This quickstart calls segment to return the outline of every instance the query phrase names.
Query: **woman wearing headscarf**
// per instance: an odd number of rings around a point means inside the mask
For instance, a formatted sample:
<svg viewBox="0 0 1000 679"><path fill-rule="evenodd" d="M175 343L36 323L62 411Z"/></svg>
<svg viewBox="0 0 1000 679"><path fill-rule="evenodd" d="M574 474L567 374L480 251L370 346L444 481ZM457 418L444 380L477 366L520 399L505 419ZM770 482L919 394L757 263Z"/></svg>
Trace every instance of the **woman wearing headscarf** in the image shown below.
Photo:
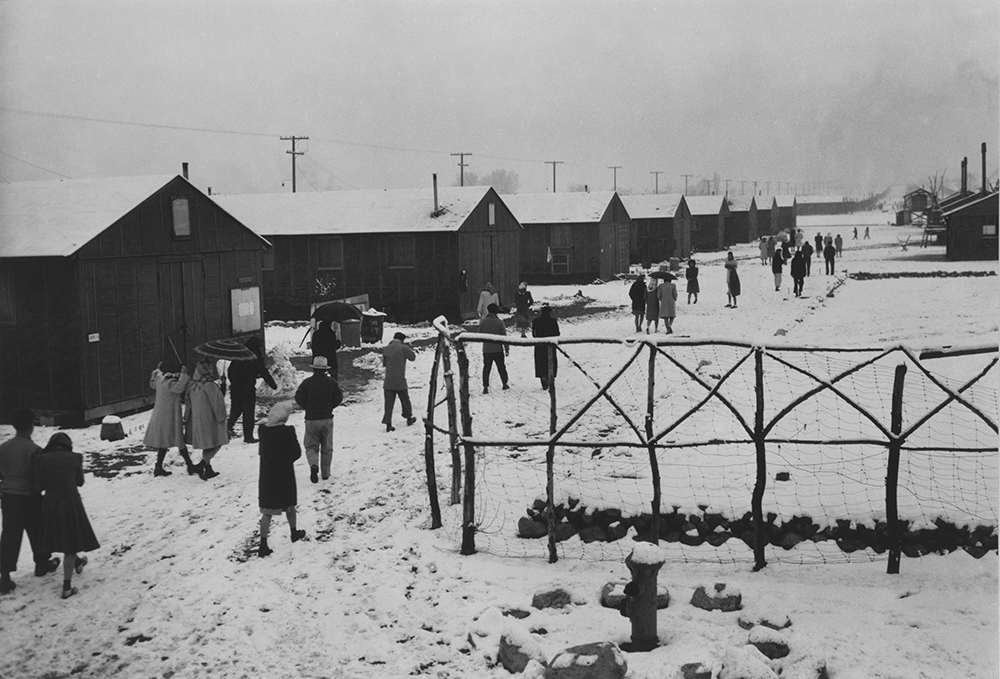
<svg viewBox="0 0 1000 679"><path fill-rule="evenodd" d="M272 516L284 514L288 521L291 541L296 542L305 536L305 530L296 529L297 488L293 464L301 457L301 448L294 427L286 423L293 409L293 401L275 403L269 411L266 422L258 426L259 452L260 460L258 489L259 493L260 523L260 544L257 555L264 558L273 552L268 543L269 530Z"/></svg>
<svg viewBox="0 0 1000 679"><path fill-rule="evenodd" d="M638 333L642 331L642 324L645 314L646 303L645 298L645 277L640 273L629 289L629 297L631 301L631 307L634 318L635 332Z"/></svg>
<svg viewBox="0 0 1000 679"><path fill-rule="evenodd" d="M659 300L657 294L657 285L656 278L650 275L645 293L646 307L646 334L649 334L650 325L654 323L654 332L658 332L659 318Z"/></svg>
<svg viewBox="0 0 1000 679"><path fill-rule="evenodd" d="M220 378L217 368L217 360L210 357L204 357L196 365L185 396L186 401L185 418L187 445L202 450L202 459L195 467L200 478L207 480L218 475L211 465L211 461L221 447L228 442L227 417L223 393L218 382Z"/></svg>
<svg viewBox="0 0 1000 679"><path fill-rule="evenodd" d="M488 308L492 304L499 306L499 297L491 282L486 282L483 289L480 294L479 302L477 308L481 321L487 316L489 312Z"/></svg>
<svg viewBox="0 0 1000 679"><path fill-rule="evenodd" d="M184 439L182 405L183 396L190 378L186 366L161 362L150 376L149 385L156 392L154 406L145 432L143 444L157 450L157 458L154 470L154 476L167 476L172 474L163 467L167 449L176 447L184 460L189 474L196 473L195 466L192 462Z"/></svg>
<svg viewBox="0 0 1000 679"><path fill-rule="evenodd" d="M72 585L72 575L81 573L88 560L85 556L77 557L78 553L96 550L100 546L88 519L78 488L84 484L83 455L73 452L71 438L65 432L56 432L50 439L35 463L35 484L43 493L41 515L42 547L49 552L64 553L62 598L67 599L79 591Z"/></svg>
<svg viewBox="0 0 1000 679"><path fill-rule="evenodd" d="M741 286L739 276L737 272L737 263L731 250L727 255L727 259L724 265L726 270L727 284L727 303L726 307L737 308L737 299L741 292Z"/></svg>
<svg viewBox="0 0 1000 679"><path fill-rule="evenodd" d="M559 337L560 333L557 320L551 315L551 307L547 304L543 304L540 311L540 315L532 321L532 337ZM540 379L542 389L548 390L549 386L549 344L534 346L534 361L536 377ZM557 357L553 353L551 370L553 379L556 375L557 369Z"/></svg>
<svg viewBox="0 0 1000 679"><path fill-rule="evenodd" d="M514 296L515 314L515 318L516 326L520 332L521 337L525 337L528 330L531 326L531 307L534 303L533 297L527 287L527 283L522 280Z"/></svg>

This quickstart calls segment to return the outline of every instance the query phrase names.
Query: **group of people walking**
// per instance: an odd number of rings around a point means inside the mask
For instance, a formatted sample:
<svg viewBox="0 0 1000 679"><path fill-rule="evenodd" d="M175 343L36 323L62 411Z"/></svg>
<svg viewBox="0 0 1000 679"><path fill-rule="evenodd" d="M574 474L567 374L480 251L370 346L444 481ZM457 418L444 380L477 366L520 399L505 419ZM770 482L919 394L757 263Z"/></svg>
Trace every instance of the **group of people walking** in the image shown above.
<svg viewBox="0 0 1000 679"><path fill-rule="evenodd" d="M78 593L72 582L73 575L82 573L89 559L79 554L97 549L99 543L89 521L78 488L84 485L83 456L73 451L72 441L65 432L55 432L43 449L33 442L34 412L21 408L13 413L15 437L0 445L0 510L2 514L2 527L0 531L0 595L14 591L16 584L10 575L17 570L23 536L27 535L33 555L35 577L43 577L58 570L61 560L52 553L62 553L63 579L61 595L64 600Z"/></svg>
<svg viewBox="0 0 1000 679"><path fill-rule="evenodd" d="M666 334L672 334L678 296L677 288L674 282L677 278L673 274L665 273L659 276L650 275L647 282L646 277L640 274L630 287L629 294L636 333L642 332L642 324L645 319L646 326L645 331L648 335L652 325L654 333L659 331L659 321L663 320ZM687 286L689 305L693 296L695 304L700 290L697 278L697 269L692 259L687 273L688 287Z"/></svg>

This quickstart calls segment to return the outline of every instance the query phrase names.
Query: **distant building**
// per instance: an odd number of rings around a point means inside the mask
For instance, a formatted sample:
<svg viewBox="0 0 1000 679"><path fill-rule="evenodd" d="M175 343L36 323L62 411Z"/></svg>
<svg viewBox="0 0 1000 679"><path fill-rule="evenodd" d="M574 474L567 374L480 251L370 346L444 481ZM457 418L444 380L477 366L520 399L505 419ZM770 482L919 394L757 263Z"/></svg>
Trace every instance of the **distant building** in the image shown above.
<svg viewBox="0 0 1000 679"><path fill-rule="evenodd" d="M756 203L752 195L731 197L727 198L730 215L725 224L725 246L729 246L740 243L747 243L758 238L758 220Z"/></svg>
<svg viewBox="0 0 1000 679"><path fill-rule="evenodd" d="M775 204L777 211L777 218L771 223L775 223L777 231L794 231L797 227L797 203L796 196L788 194L774 196Z"/></svg>
<svg viewBox="0 0 1000 679"><path fill-rule="evenodd" d="M840 195L796 195L796 215L827 215L844 214L854 211L857 204L846 196Z"/></svg>
<svg viewBox="0 0 1000 679"><path fill-rule="evenodd" d="M589 283L596 279L611 280L617 274L627 272L629 265L629 230L630 216L616 191L518 194L504 195L503 199L523 228L520 244L521 278L530 283Z"/></svg>
<svg viewBox="0 0 1000 679"><path fill-rule="evenodd" d="M998 260L998 193L994 191L986 194L980 193L977 198L965 201L960 205L943 214L946 225L946 256L948 260Z"/></svg>
<svg viewBox="0 0 1000 679"><path fill-rule="evenodd" d="M370 306L388 314L390 320L405 322L430 320L441 314L455 321L474 313L485 281L493 283L502 301L512 300L519 281L521 227L504 202L491 187L478 186L435 189L361 190L213 196L220 204L270 241L273 247L263 264L263 294L266 319L308 319L311 304L331 298L345 298L368 294Z"/></svg>
<svg viewBox="0 0 1000 679"><path fill-rule="evenodd" d="M725 245L725 237L726 221L730 214L728 205L723 196L717 195L707 196L685 196L692 215L692 251L702 252L723 249Z"/></svg>
<svg viewBox="0 0 1000 679"><path fill-rule="evenodd" d="M756 208L758 236L768 236L776 234L778 230L778 210L774 196L770 195L757 195L754 198Z"/></svg>
<svg viewBox="0 0 1000 679"><path fill-rule="evenodd" d="M635 195L622 195L621 199L631 219L629 231L629 264L640 264L647 268L652 264L667 260L672 257L685 258L690 253L691 233L691 215L683 194L639 194Z"/></svg>
<svg viewBox="0 0 1000 679"><path fill-rule="evenodd" d="M7 183L0 185L0 402L0 417L7 419L14 408L30 408L45 421L60 424L88 422L109 414L131 411L151 404L154 396L148 385L149 375L160 361L178 358L190 367L198 357L193 348L207 340L254 334L261 332L260 298L261 260L268 243L217 205L180 175Z"/></svg>

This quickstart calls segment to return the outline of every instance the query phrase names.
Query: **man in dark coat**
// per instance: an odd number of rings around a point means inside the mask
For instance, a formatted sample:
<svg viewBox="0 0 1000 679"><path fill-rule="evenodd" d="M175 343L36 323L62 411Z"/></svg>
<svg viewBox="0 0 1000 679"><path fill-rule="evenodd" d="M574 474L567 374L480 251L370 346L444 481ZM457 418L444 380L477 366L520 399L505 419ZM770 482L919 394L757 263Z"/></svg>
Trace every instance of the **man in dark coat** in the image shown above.
<svg viewBox="0 0 1000 679"><path fill-rule="evenodd" d="M330 374L335 380L339 378L336 352L341 348L342 344L332 327L332 322L324 322L317 322L317 327L313 334L311 341L311 348L313 359L319 356L325 357L329 366L329 370Z"/></svg>
<svg viewBox="0 0 1000 679"><path fill-rule="evenodd" d="M834 262L836 255L836 249L832 242L824 246L824 252L826 275L834 275Z"/></svg>
<svg viewBox="0 0 1000 679"><path fill-rule="evenodd" d="M508 375L505 364L505 356L509 354L509 345L492 342L483 342L483 394L488 393L489 385L489 379L493 364L495 363L502 382L502 388L505 390L509 389L508 380ZM507 335L504 323L498 316L499 308L497 304L492 303L487 306L487 314L480 323L479 332L488 334Z"/></svg>
<svg viewBox="0 0 1000 679"><path fill-rule="evenodd" d="M818 255L824 252L824 246L823 237L821 233L817 233L814 240L815 242L815 253Z"/></svg>
<svg viewBox="0 0 1000 679"><path fill-rule="evenodd" d="M333 452L332 436L333 432L333 409L342 403L343 394L336 379L329 375L329 365L325 356L317 356L311 365L315 373L300 384L295 395L295 401L305 412L305 421L304 446L308 463L310 467L310 481L317 484L321 468L323 480L329 479Z"/></svg>
<svg viewBox="0 0 1000 679"><path fill-rule="evenodd" d="M551 314L551 309L548 304L542 304L540 316L532 322L532 337L555 337L560 335L557 321ZM543 390L549 390L549 365L550 345L535 345L534 350L534 357L535 373L540 382ZM557 357L553 353L552 358L552 377L556 377L557 367ZM645 304L645 287L643 283L643 307Z"/></svg>
<svg viewBox="0 0 1000 679"><path fill-rule="evenodd" d="M643 319L644 319L646 302L645 301L645 289L646 285L644 276L640 273L637 278L630 287L629 292L629 297L631 301L631 308L635 323L635 330L637 333L641 332ZM532 325L533 336L538 336L534 334L534 321Z"/></svg>
<svg viewBox="0 0 1000 679"><path fill-rule="evenodd" d="M0 594L10 593L16 586L9 575L16 570L23 534L27 534L33 553L36 577L56 571L60 562L58 558L51 558L51 553L43 550L40 518L42 498L35 484L34 465L42 449L31 440L34 427L34 415L31 410L19 409L12 413L15 437L0 445L0 510L2 514L2 528L0 532Z"/></svg>
<svg viewBox="0 0 1000 679"><path fill-rule="evenodd" d="M801 250L805 268L805 275L810 277L811 271L811 258L814 252L813 247L808 240L805 240Z"/></svg>
<svg viewBox="0 0 1000 679"><path fill-rule="evenodd" d="M258 357L251 361L231 361L227 374L229 379L231 404L227 427L230 439L235 437L234 425L242 414L242 421L244 442L251 443L257 442L253 435L253 430L256 417L255 414L257 379L262 377L271 389L277 389L277 384L266 368L264 363L261 339L254 335L244 343Z"/></svg>
<svg viewBox="0 0 1000 679"><path fill-rule="evenodd" d="M408 394L408 387L405 373L407 361L415 361L415 354L412 348L405 343L406 337L403 332L396 332L393 339L382 349L382 358L385 369L384 382L384 416L382 422L386 427L387 432L395 431L392 425L392 415L397 395L399 398L403 415L408 425L412 425L416 420L412 413L412 407Z"/></svg>
<svg viewBox="0 0 1000 679"><path fill-rule="evenodd" d="M793 289L796 297L800 297L803 291L805 272L806 266L802 250L797 250L793 257L790 266L790 273L793 280Z"/></svg>

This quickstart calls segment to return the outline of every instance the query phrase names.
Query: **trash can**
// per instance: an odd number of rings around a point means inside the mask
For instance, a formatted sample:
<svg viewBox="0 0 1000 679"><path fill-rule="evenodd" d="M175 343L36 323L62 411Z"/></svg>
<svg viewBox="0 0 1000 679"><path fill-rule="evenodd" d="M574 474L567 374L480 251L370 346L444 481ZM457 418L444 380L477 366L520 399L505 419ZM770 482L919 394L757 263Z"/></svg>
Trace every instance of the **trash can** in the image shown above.
<svg viewBox="0 0 1000 679"><path fill-rule="evenodd" d="M341 343L346 347L361 347L361 321L354 319L348 319L340 322Z"/></svg>
<svg viewBox="0 0 1000 679"><path fill-rule="evenodd" d="M369 344L381 344L384 330L384 320L387 314L373 310L363 311L360 329L360 337L362 343Z"/></svg>

